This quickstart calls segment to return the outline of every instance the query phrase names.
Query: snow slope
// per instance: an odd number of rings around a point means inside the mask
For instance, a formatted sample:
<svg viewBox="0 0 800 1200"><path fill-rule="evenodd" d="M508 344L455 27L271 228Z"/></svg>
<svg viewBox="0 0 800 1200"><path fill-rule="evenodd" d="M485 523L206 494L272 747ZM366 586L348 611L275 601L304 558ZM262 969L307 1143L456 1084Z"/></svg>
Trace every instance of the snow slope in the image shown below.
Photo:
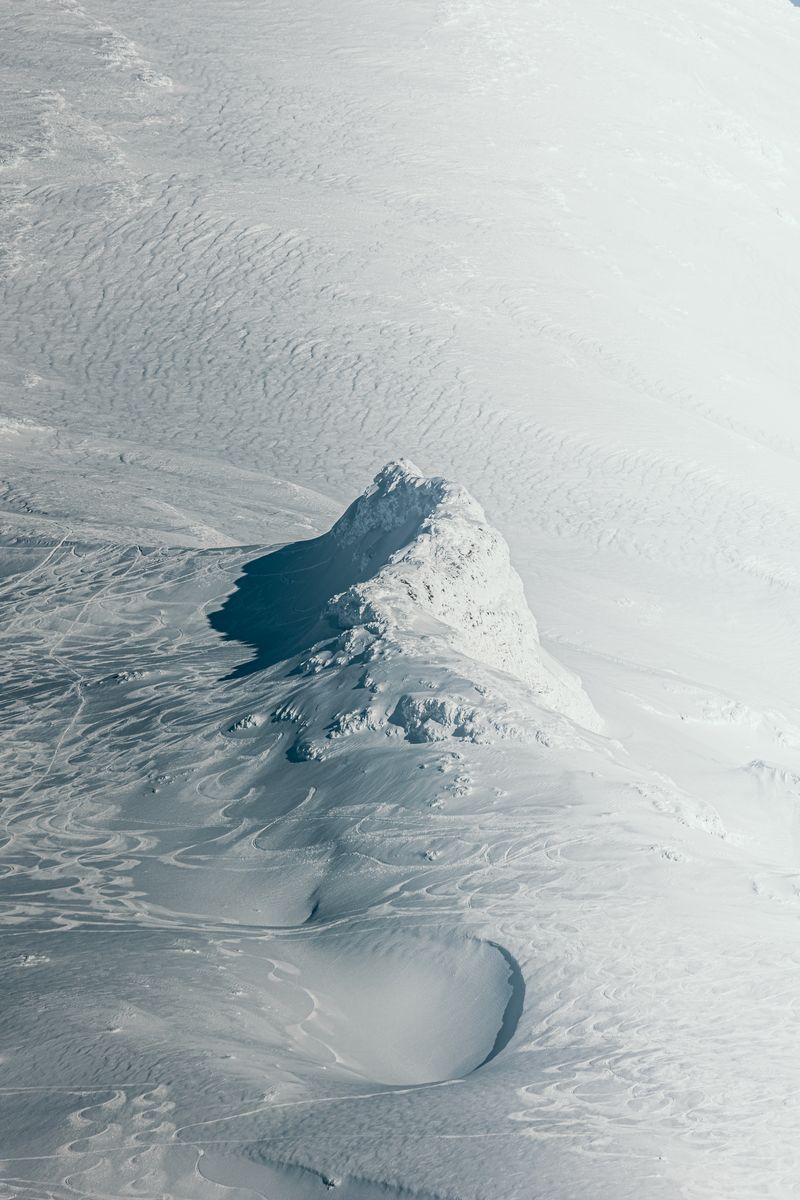
<svg viewBox="0 0 800 1200"><path fill-rule="evenodd" d="M534 625L504 546L467 492L393 463L323 537L271 551L118 548L14 539L8 547L5 708L15 734L5 742L6 814L4 979L12 1002L6 1009L4 1186L8 1195L163 1196L314 1196L335 1185L347 1196L565 1196L582 1187L601 1198L792 1194L796 1154L791 974L797 899L786 838L794 828L800 745L785 715L727 710L721 698L650 673L650 688L663 694L661 724L717 726L740 759L757 747L794 766L777 770L764 758L709 776L707 756L687 787L641 761L601 730L579 682L540 654ZM510 673L504 635L510 620L527 632L527 653ZM691 758L680 731L669 742L688 776Z"/></svg>
<svg viewBox="0 0 800 1200"><path fill-rule="evenodd" d="M0 157L0 429L3 639L2 1050L0 1196L15 1197L350 1198L415 1195L427 1200L747 1200L795 1196L798 1174L796 1011L800 742L797 362L800 12L786 0L416 2L392 6L219 0L215 5L7 0L0 7L4 121Z"/></svg>

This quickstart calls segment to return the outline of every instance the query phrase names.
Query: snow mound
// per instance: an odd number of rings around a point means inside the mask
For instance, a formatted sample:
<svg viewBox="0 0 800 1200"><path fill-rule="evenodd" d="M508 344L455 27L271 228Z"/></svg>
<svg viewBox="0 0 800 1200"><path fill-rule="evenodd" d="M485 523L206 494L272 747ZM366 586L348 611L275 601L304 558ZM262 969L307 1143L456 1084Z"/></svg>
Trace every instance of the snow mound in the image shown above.
<svg viewBox="0 0 800 1200"><path fill-rule="evenodd" d="M256 659L237 670L240 674L295 658L298 672L306 676L360 664L362 685L376 698L356 711L331 715L330 737L391 725L406 732L409 741L429 741L452 735L485 741L519 734L519 716L506 711L505 692L515 692L523 708L527 702L592 730L601 724L578 679L554 661L541 646L536 625L504 539L488 523L482 508L463 488L440 478L426 478L410 462L398 461L386 466L323 537L290 545L249 565L222 610L210 618L215 628L256 648ZM276 716L302 720L302 704ZM405 674L424 665L424 680ZM494 691L502 698L497 705L490 701Z"/></svg>
<svg viewBox="0 0 800 1200"><path fill-rule="evenodd" d="M540 703L593 727L598 720L578 680L550 658L540 645L536 623L526 601L521 580L511 565L508 545L488 523L482 508L465 489L443 479L425 477L408 461L389 463L332 529L329 536L343 555L349 556L358 573L367 576L331 599L327 615L344 630L361 625L383 637L415 633L445 643L463 655L519 678L535 692Z"/></svg>

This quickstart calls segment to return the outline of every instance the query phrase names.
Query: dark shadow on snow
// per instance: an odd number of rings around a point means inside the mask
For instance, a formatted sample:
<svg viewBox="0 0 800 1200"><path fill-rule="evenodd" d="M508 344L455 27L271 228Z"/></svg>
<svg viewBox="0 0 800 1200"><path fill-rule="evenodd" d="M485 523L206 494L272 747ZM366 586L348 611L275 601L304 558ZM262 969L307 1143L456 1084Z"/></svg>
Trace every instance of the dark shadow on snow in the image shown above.
<svg viewBox="0 0 800 1200"><path fill-rule="evenodd" d="M511 989L511 994L505 1008L501 1024L490 1052L475 1070L479 1070L498 1056L511 1040L516 1030L524 1008L525 994L525 981L518 963L514 957L505 947L495 942L488 942L492 947L501 954L509 968L509 982Z"/></svg>
<svg viewBox="0 0 800 1200"><path fill-rule="evenodd" d="M289 659L333 631L323 614L328 600L337 590L336 550L327 534L315 539L294 543L255 559L246 564L233 592L218 610L209 615L209 624L228 640L240 642L254 650L254 656L236 667L227 678L239 678Z"/></svg>
<svg viewBox="0 0 800 1200"><path fill-rule="evenodd" d="M229 640L238 641L254 650L254 657L236 667L228 677L239 678L291 658L317 642L338 632L324 616L329 599L376 574L400 548L407 545L417 534L426 511L422 500L415 493L403 505L391 491L388 498L369 494L355 500L332 529L317 538L296 542L261 556L246 564L233 592L219 609L208 616L211 626Z"/></svg>

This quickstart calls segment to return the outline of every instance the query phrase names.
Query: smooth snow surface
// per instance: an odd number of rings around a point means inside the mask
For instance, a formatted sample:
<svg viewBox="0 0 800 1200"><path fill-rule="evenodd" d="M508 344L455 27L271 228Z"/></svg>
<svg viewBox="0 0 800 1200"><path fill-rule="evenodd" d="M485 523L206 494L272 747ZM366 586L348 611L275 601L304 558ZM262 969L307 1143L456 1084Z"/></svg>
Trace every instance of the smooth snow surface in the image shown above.
<svg viewBox="0 0 800 1200"><path fill-rule="evenodd" d="M413 0L404 4L0 0L0 447L2 724L0 1196L5 1200L312 1200L791 1200L800 1180L800 692L800 413L796 346L800 297L800 11L787 0L484 0Z"/></svg>

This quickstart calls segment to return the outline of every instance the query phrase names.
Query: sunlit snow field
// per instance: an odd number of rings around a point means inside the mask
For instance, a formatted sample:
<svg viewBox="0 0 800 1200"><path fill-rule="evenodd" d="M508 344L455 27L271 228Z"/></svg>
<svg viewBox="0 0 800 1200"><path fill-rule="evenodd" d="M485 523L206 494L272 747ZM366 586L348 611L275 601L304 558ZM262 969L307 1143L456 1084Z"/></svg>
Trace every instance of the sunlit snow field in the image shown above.
<svg viewBox="0 0 800 1200"><path fill-rule="evenodd" d="M2 829L0 833L0 1197L27 1200L136 1196L162 1200L755 1200L789 1200L800 1187L800 370L800 12L787 0L485 0L360 1L0 0L0 526Z"/></svg>

